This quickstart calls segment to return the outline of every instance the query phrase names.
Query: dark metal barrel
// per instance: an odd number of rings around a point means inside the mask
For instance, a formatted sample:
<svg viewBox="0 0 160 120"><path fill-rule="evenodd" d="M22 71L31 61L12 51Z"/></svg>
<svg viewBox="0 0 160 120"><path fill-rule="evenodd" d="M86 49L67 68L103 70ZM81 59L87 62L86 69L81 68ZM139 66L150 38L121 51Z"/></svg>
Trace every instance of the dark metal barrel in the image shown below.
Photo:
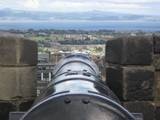
<svg viewBox="0 0 160 120"><path fill-rule="evenodd" d="M54 73L54 78L48 86L46 90L36 99L35 103L31 109L20 119L23 120L135 120L135 118L125 109L121 106L118 99L112 92L109 88L104 85L101 79L100 74L98 68L94 62L86 55L80 54L74 54L66 57L59 62L56 67Z"/></svg>

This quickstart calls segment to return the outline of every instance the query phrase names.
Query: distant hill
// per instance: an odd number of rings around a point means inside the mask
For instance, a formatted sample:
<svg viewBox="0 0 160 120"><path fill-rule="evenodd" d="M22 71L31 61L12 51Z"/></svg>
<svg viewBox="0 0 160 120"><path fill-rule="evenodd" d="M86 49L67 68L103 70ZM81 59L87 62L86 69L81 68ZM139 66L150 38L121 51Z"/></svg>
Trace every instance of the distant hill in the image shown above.
<svg viewBox="0 0 160 120"><path fill-rule="evenodd" d="M109 21L114 21L119 20L117 21L127 20L132 21L139 20L143 20L148 21L146 20L152 21L156 21L160 20L160 17L154 16L140 15L130 14L126 14L110 12L95 11L83 12L70 12L66 13L58 12L49 12L31 11L15 10L11 9L1 9L0 12L0 18L1 22L3 20L46 20L44 21L49 20L88 20L97 21L99 20L104 21L111 20Z"/></svg>

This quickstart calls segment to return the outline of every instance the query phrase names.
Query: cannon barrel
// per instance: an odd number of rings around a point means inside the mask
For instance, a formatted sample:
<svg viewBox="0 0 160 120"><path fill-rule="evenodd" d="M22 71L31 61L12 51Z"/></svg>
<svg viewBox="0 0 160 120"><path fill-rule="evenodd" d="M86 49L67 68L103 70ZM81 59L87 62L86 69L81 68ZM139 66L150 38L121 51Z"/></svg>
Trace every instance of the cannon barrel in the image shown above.
<svg viewBox="0 0 160 120"><path fill-rule="evenodd" d="M87 55L81 54L73 54L66 57L59 62L55 68L54 73L54 77L42 94L37 98L33 106L20 120L135 120L134 116L121 106L119 100L109 88L105 85L101 79L99 71L97 66Z"/></svg>

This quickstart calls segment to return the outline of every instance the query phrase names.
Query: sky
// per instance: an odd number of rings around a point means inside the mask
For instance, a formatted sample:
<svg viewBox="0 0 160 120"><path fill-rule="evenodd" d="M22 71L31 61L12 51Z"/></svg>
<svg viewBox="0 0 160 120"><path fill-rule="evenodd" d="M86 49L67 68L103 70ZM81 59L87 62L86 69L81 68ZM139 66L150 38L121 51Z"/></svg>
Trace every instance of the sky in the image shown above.
<svg viewBox="0 0 160 120"><path fill-rule="evenodd" d="M107 11L124 13L139 14L152 15L156 15L160 16L160 0L0 0L0 7L1 9L6 8L16 9L21 10L25 10L30 11L28 10L37 11L41 11L60 12L77 12L96 11Z"/></svg>

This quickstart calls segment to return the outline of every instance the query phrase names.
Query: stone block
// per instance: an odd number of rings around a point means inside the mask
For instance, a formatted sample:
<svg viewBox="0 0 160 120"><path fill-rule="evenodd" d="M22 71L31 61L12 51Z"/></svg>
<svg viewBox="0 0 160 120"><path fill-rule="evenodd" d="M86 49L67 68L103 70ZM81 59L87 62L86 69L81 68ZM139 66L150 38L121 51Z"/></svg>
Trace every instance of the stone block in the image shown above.
<svg viewBox="0 0 160 120"><path fill-rule="evenodd" d="M160 71L156 71L155 74L155 81L156 85L155 92L156 93L155 100L160 100Z"/></svg>
<svg viewBox="0 0 160 120"><path fill-rule="evenodd" d="M155 70L160 71L160 54L155 54L157 55L153 55L153 65L155 68Z"/></svg>
<svg viewBox="0 0 160 120"><path fill-rule="evenodd" d="M0 119L3 120L8 120L9 118L9 114L10 112L15 110L16 108L14 105L8 102L1 101L0 104Z"/></svg>
<svg viewBox="0 0 160 120"><path fill-rule="evenodd" d="M30 109L34 101L35 100L28 100L30 101L25 101L21 102L18 106L19 106L19 110L22 111L26 111Z"/></svg>
<svg viewBox="0 0 160 120"><path fill-rule="evenodd" d="M14 100L18 99L22 100L31 99L36 96L36 67L0 67L0 100Z"/></svg>
<svg viewBox="0 0 160 120"><path fill-rule="evenodd" d="M131 112L136 113L143 113L143 116L144 120L156 120L155 117L156 106L155 103L147 101L140 101L142 102L136 101L138 102L124 102L123 104L125 108Z"/></svg>
<svg viewBox="0 0 160 120"><path fill-rule="evenodd" d="M22 38L10 36L0 36L0 65L3 66L12 66L10 65L17 66L23 66L27 65L31 66L32 65L36 65L37 63L37 43L33 41Z"/></svg>
<svg viewBox="0 0 160 120"><path fill-rule="evenodd" d="M156 104L155 119L156 120L160 120L160 103Z"/></svg>
<svg viewBox="0 0 160 120"><path fill-rule="evenodd" d="M150 37L139 36L135 37L123 37L107 41L106 46L106 62L114 64L129 65L150 65L152 62L153 43L153 39Z"/></svg>
<svg viewBox="0 0 160 120"><path fill-rule="evenodd" d="M123 77L122 68L119 66L107 66L106 71L106 83L113 92L121 99L123 99Z"/></svg>
<svg viewBox="0 0 160 120"><path fill-rule="evenodd" d="M106 70L106 82L108 85L120 99L120 100L124 101L135 100L153 100L155 95L154 90L155 86L154 85L154 68L151 66L147 66L143 67L139 66L130 66L126 67L118 66L108 66Z"/></svg>
<svg viewBox="0 0 160 120"><path fill-rule="evenodd" d="M160 36L158 36L154 35L153 37L153 41L154 45L153 43L154 47L154 53L156 54L160 54Z"/></svg>

